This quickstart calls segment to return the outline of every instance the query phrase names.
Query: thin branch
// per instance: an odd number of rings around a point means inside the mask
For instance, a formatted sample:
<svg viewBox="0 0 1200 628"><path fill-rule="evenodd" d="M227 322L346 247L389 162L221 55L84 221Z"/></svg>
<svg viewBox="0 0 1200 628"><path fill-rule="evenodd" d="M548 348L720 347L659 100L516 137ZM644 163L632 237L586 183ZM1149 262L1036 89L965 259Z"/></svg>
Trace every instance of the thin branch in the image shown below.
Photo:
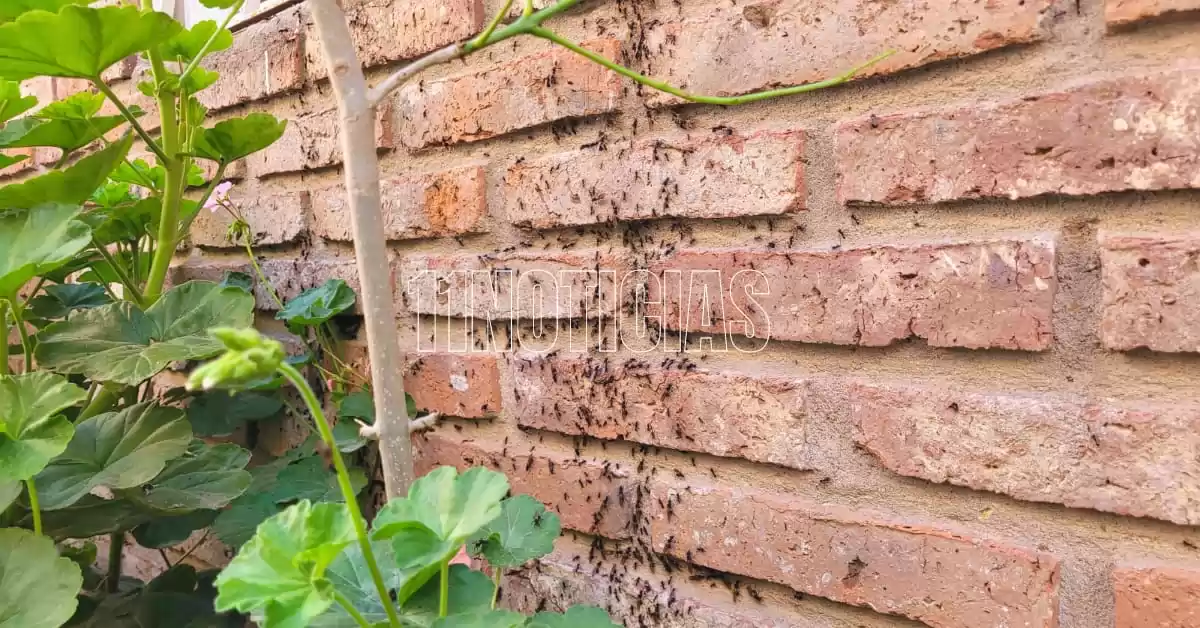
<svg viewBox="0 0 1200 628"><path fill-rule="evenodd" d="M161 164L169 164L169 159L163 150L144 129L133 114L104 81L96 78L93 83L101 93L105 95L117 108L122 115L130 124L149 149L155 154Z"/></svg>
<svg viewBox="0 0 1200 628"><path fill-rule="evenodd" d="M507 0L502 9L496 14L483 32L473 40L473 43L481 44L489 38L509 12L513 4L513 0ZM531 0L526 0L526 10L531 6Z"/></svg>
<svg viewBox="0 0 1200 628"><path fill-rule="evenodd" d="M391 75L381 83L370 90L368 99L371 107L375 108L389 94L400 86L413 76L433 66L449 62L461 57L467 53L466 45L460 43L456 43L438 50L402 68Z"/></svg>
<svg viewBox="0 0 1200 628"><path fill-rule="evenodd" d="M129 293L132 301L137 305L142 308L146 307L143 296L138 287L131 279L124 269L105 247L93 242L95 249L100 255L110 266L120 282ZM138 263L137 255L135 250L133 257L134 265Z"/></svg>

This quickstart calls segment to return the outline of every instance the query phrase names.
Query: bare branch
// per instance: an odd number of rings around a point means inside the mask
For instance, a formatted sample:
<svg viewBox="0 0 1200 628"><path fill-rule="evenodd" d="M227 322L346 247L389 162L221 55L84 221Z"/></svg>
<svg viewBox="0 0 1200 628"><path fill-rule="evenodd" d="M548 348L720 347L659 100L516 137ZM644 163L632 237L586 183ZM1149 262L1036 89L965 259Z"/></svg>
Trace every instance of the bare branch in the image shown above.
<svg viewBox="0 0 1200 628"><path fill-rule="evenodd" d="M402 68L391 75L381 83L370 90L369 101L371 107L375 108L389 94L400 86L413 76L433 66L449 62L463 56L466 52L466 47L461 43L457 43L438 50Z"/></svg>

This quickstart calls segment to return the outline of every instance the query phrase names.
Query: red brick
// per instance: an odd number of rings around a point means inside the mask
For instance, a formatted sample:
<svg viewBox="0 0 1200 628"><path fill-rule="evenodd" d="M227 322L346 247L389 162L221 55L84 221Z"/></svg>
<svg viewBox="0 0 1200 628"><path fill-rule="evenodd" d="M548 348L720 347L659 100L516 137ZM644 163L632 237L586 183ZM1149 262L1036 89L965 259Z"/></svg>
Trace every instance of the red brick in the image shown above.
<svg viewBox="0 0 1200 628"><path fill-rule="evenodd" d="M398 240L459 235L480 231L487 213L486 186L486 174L482 166L468 166L440 172L392 177L381 180L381 210L383 214L385 234L389 240ZM314 193L314 233L326 239L344 241L352 241L351 219L344 185L340 184Z"/></svg>
<svg viewBox="0 0 1200 628"><path fill-rule="evenodd" d="M306 229L309 192L291 192L274 195L247 195L234 192L229 199L240 211L254 232L254 245L277 245L295 241ZM229 241L226 236L233 219L228 212L220 208L214 211L201 209L193 223L190 235L194 244L214 248L242 248L243 243Z"/></svg>
<svg viewBox="0 0 1200 628"><path fill-rule="evenodd" d="M347 17L360 60L364 67L369 68L400 60L413 59L450 44L470 38L482 30L485 17L481 0L435 0L431 2L389 2L384 0L355 3L347 9ZM329 77L318 32L310 22L306 34L308 44L307 61L309 76L315 80Z"/></svg>
<svg viewBox="0 0 1200 628"><path fill-rule="evenodd" d="M264 150L247 157L248 169L256 176L295 172L340 165L342 161L340 138L340 117L337 109L324 109L289 121L286 130L280 139ZM383 108L377 118L376 127L377 148L390 148L392 144L392 129L387 114L390 110Z"/></svg>
<svg viewBox="0 0 1200 628"><path fill-rule="evenodd" d="M1200 0L1107 0L1105 4L1105 19L1110 27L1122 27L1149 18L1157 17L1179 12L1193 11L1200 10Z"/></svg>
<svg viewBox="0 0 1200 628"><path fill-rule="evenodd" d="M495 416L502 408L498 363L495 356L442 354L417 354L409 364L404 377L404 390L413 397L418 408L448 416L467 418L489 418Z"/></svg>
<svg viewBox="0 0 1200 628"><path fill-rule="evenodd" d="M634 506L639 502L636 482L630 479L631 473L619 464L599 460L544 451L538 446L490 442L483 438L473 439L469 430L459 433L437 431L415 435L413 439L416 473L422 475L437 466L448 465L462 469L482 465L505 473L509 479L513 494L530 494L559 515L565 528L616 539L628 538L632 530Z"/></svg>
<svg viewBox="0 0 1200 628"><path fill-rule="evenodd" d="M106 83L110 85L117 82L130 79L134 73L138 63L138 58L135 54L118 62L101 73L101 79Z"/></svg>
<svg viewBox="0 0 1200 628"><path fill-rule="evenodd" d="M442 144L479 141L514 131L566 118L588 116L615 111L621 92L621 80L618 75L567 50L554 49L525 57L512 62L448 78L411 83L400 90L397 97L401 123L401 141L409 148L416 149ZM593 49L612 58L618 55L621 43L611 38L588 43Z"/></svg>
<svg viewBox="0 0 1200 628"><path fill-rule="evenodd" d="M770 494L751 489L707 486L693 478L686 481L653 481L646 503L652 549L709 567L779 583L802 592L857 606L868 606L877 611L912 618L935 628L979 628L985 626L1057 627L1058 561L1053 557L1010 544L971 537L959 532L894 519L871 512L813 503L798 497Z"/></svg>
<svg viewBox="0 0 1200 628"><path fill-rule="evenodd" d="M61 100L80 92L95 92L96 90L90 80L81 79L57 77L53 79L54 89L54 100Z"/></svg>
<svg viewBox="0 0 1200 628"><path fill-rule="evenodd" d="M839 199L848 204L902 205L984 198L1022 198L1043 195L1086 195L1126 190L1152 190L1200 187L1200 148L1195 139L1200 130L1200 110L1193 106L1200 89L1200 69L1133 75L1111 80L1093 82L1074 89L998 103L977 103L962 107L926 112L906 112L858 119L842 123L838 129Z"/></svg>
<svg viewBox="0 0 1200 628"><path fill-rule="evenodd" d="M277 294L285 303L307 289L315 287L329 279L342 278L358 294L360 290L354 258L319 258L297 259L290 258L274 259L259 257L259 264ZM172 285L194 280L220 282L226 271L247 273L255 278L256 307L261 310L272 311L279 309L262 286L258 285L253 269L244 257L218 259L180 264L172 267L169 274Z"/></svg>
<svg viewBox="0 0 1200 628"><path fill-rule="evenodd" d="M1200 407L1092 400L1070 395L975 393L945 388L859 384L852 387L849 403L860 432L858 440L890 470L903 475L1001 493L1023 500L1054 503L1127 515L1152 517L1189 525L1200 525L1200 507L1194 485L1179 479L1200 476L1200 462L1195 455L1200 432Z"/></svg>
<svg viewBox="0 0 1200 628"><path fill-rule="evenodd" d="M803 381L751 377L740 374L653 367L639 360L618 361L564 358L516 358L512 372L517 407L514 413L520 425L570 434L625 440L669 448L742 458L802 469L808 467L805 460L805 387Z"/></svg>
<svg viewBox="0 0 1200 628"><path fill-rule="evenodd" d="M531 161L522 161L509 168L504 184L508 220L522 227L545 228L673 216L693 218L716 218L790 213L804 208L803 132L762 132L751 135L719 134L673 140L643 140L630 147L595 146L558 154Z"/></svg>
<svg viewBox="0 0 1200 628"><path fill-rule="evenodd" d="M747 335L760 338L846 345L883 346L912 337L924 338L930 346L1040 350L1050 347L1052 308L1056 288L1054 243L1046 238L966 243L917 245L905 248L886 246L830 252L770 252L727 250L684 250L652 266L648 305L651 318L664 314L662 323L670 329Z"/></svg>
<svg viewBox="0 0 1200 628"><path fill-rule="evenodd" d="M299 9L293 9L237 32L233 47L213 55L207 62L207 67L220 73L222 77L215 85L197 95L201 103L215 111L297 90L303 87L305 80L305 45Z"/></svg>
<svg viewBox="0 0 1200 628"><path fill-rule="evenodd" d="M709 95L737 95L759 90L812 82L836 76L890 49L897 53L865 72L865 76L886 74L950 58L962 57L1042 39L1050 0L994 0L983 4L942 0L916 5L880 4L866 0L825 0L818 2L785 1L744 4L718 3L687 6L681 19L651 25L645 32L644 48L649 52L646 73L694 93ZM651 104L678 103L680 99L647 90Z"/></svg>
<svg viewBox="0 0 1200 628"><path fill-rule="evenodd" d="M1162 352L1200 352L1200 233L1143 235L1102 234L1100 238L1103 294L1100 329L1100 337L1104 347L1115 350L1131 350L1143 347Z"/></svg>
<svg viewBox="0 0 1200 628"><path fill-rule="evenodd" d="M405 308L412 313L499 320L526 319L563 319L609 317L615 314L621 302L618 283L628 270L627 263L613 254L593 252L522 252L493 255L407 255L401 260L399 273L403 284L402 296Z"/></svg>
<svg viewBox="0 0 1200 628"><path fill-rule="evenodd" d="M1129 567L1119 567L1113 571L1113 582L1115 597L1115 628L1194 628L1200 624L1200 571L1166 567L1137 568Z"/></svg>
<svg viewBox="0 0 1200 628"><path fill-rule="evenodd" d="M25 156L26 158L4 168L0 168L0 177L5 177L20 174L33 168L37 164L36 153L39 149L31 148L4 149L3 154L12 157Z"/></svg>

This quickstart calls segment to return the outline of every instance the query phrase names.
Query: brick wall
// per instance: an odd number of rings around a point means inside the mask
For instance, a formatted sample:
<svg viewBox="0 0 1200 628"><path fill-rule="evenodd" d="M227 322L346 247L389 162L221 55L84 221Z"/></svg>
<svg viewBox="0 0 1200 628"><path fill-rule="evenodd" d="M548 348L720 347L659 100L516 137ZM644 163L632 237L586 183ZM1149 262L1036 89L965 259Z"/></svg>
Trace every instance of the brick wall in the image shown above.
<svg viewBox="0 0 1200 628"><path fill-rule="evenodd" d="M694 91L731 94L825 77L891 47L899 52L858 81L832 90L735 108L692 106L643 90L538 41L505 42L468 60L437 68L394 94L378 118L386 230L392 244L402 338L412 361L404 379L419 405L457 417L416 443L421 466L484 464L508 472L515 488L548 502L571 531L542 565L509 578L505 598L529 610L583 600L608 606L631 626L869 626L1131 628L1200 627L1200 156L1200 5L1194 0L1011 0L910 3L687 0L680 2L592 2L554 22L566 35ZM287 297L333 276L356 282L333 108L316 38L301 6L248 28L214 65L226 78L205 97L218 116L265 109L293 120L283 141L239 168L238 197L259 237L267 271ZM377 80L390 66L478 30L499 0L349 1L359 47ZM223 239L224 223L204 219L177 277L214 277L246 263ZM721 270L710 302L674 296L650 278L701 270ZM531 271L571 272L595 303L530 293ZM634 326L628 300L649 294L653 351L611 330ZM717 307L747 312L741 335L705 340L724 321L702 314ZM760 272L770 286L751 303L728 280L740 270ZM453 270L524 272L505 289ZM591 352L561 345L599 330L605 339ZM642 271L640 286L600 279L606 271Z"/></svg>

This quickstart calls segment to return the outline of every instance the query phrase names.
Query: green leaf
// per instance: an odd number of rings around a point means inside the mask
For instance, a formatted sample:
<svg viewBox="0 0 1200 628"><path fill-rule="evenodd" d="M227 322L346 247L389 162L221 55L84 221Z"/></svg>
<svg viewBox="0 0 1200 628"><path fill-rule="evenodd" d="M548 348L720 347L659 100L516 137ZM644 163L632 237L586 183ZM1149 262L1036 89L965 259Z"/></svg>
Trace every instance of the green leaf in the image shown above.
<svg viewBox="0 0 1200 628"><path fill-rule="evenodd" d="M223 287L234 287L242 290L249 294L253 294L254 280L252 276L246 273L235 271L225 271L225 272L219 285Z"/></svg>
<svg viewBox="0 0 1200 628"><path fill-rule="evenodd" d="M247 327L253 323L254 297L241 290L221 287L213 282L187 282L170 290L144 313L128 301L76 312L66 321L48 326L40 335L36 355L40 365L63 373L82 374L93 380L133 385L142 382L175 361L207 358L220 352L224 346L206 332L210 328L224 326Z"/></svg>
<svg viewBox="0 0 1200 628"><path fill-rule="evenodd" d="M299 500L308 500L316 502L325 502L342 501L340 490L337 483L336 475L326 468L323 459L311 455L283 468L277 476L277 483L270 493L277 503L284 503ZM365 475L360 468L350 468L351 482L357 493L366 484Z"/></svg>
<svg viewBox="0 0 1200 628"><path fill-rule="evenodd" d="M453 558L465 541L501 514L501 502L510 487L504 475L481 467L472 468L460 475L454 467L440 467L414 482L407 497L392 500L376 515L372 537L377 540L390 540L399 569L415 571L408 581L416 590L436 574L441 565Z"/></svg>
<svg viewBox="0 0 1200 628"><path fill-rule="evenodd" d="M161 210L161 201L156 196L143 199L135 199L131 202L108 208L97 209L84 214L81 218L92 227L93 240L98 245L103 246L117 242L133 242L152 234L156 234Z"/></svg>
<svg viewBox="0 0 1200 628"><path fill-rule="evenodd" d="M76 219L79 212L78 208L62 205L47 205L31 210L0 214L0 294L0 298L11 298L26 283L36 276L45 274L67 263L90 243L90 231L86 224Z"/></svg>
<svg viewBox="0 0 1200 628"><path fill-rule="evenodd" d="M23 490L23 485L20 481L14 480L0 481L0 513L3 513L21 494Z"/></svg>
<svg viewBox="0 0 1200 628"><path fill-rule="evenodd" d="M74 427L60 412L83 401L87 393L60 375L42 371L13 376L0 376L0 480L22 480L32 477L40 471L56 456L64 451L72 439Z"/></svg>
<svg viewBox="0 0 1200 628"><path fill-rule="evenodd" d="M28 155L20 155L12 156L0 153L0 169L6 168L12 165L28 159Z"/></svg>
<svg viewBox="0 0 1200 628"><path fill-rule="evenodd" d="M176 514L199 509L215 509L223 507L246 491L251 482L251 474L244 469L250 458L250 452L234 444L209 445L196 440L185 455L170 461L162 471L144 486L128 492L128 498L134 502L158 511Z"/></svg>
<svg viewBox="0 0 1200 628"><path fill-rule="evenodd" d="M525 625L526 618L521 614L502 609L493 609L449 616L440 618L432 624L432 628L518 628Z"/></svg>
<svg viewBox="0 0 1200 628"><path fill-rule="evenodd" d="M98 486L119 489L135 487L149 481L162 471L168 461L184 453L193 436L181 410L145 402L121 410L98 415L77 424L75 434L65 451L38 475L36 480L44 510L55 510L69 506Z"/></svg>
<svg viewBox="0 0 1200 628"><path fill-rule="evenodd" d="M46 535L56 539L73 538L89 538L114 532L128 530L152 519L154 517L125 500L108 500L92 495L86 495L68 508L43 512L43 530ZM26 515L21 524L27 527L32 525L31 517Z"/></svg>
<svg viewBox="0 0 1200 628"><path fill-rule="evenodd" d="M52 147L61 149L68 155L90 144L126 122L122 115L97 117L89 121L73 120L44 120L36 118L25 118L11 122L0 131L0 148Z"/></svg>
<svg viewBox="0 0 1200 628"><path fill-rule="evenodd" d="M86 120L93 119L103 106L105 101L105 95L98 93L83 91L71 95L61 100L50 103L36 113L35 117L48 120Z"/></svg>
<svg viewBox="0 0 1200 628"><path fill-rule="evenodd" d="M200 437L227 436L248 421L258 421L276 416L283 408L283 403L279 396L247 391L235 392L217 390L201 394L188 405L187 413L195 434Z"/></svg>
<svg viewBox="0 0 1200 628"><path fill-rule="evenodd" d="M221 611L261 612L265 619L264 626L301 627L326 611L333 602L329 582L324 577L327 566L356 538L349 511L344 504L313 504L302 501L262 523L254 536L217 578L218 595L215 607Z"/></svg>
<svg viewBox="0 0 1200 628"><path fill-rule="evenodd" d="M216 510L196 510L196 511L177 516L159 517L147 523L138 526L132 530L133 537L141 546L154 549L171 547L182 543L191 537L192 533L210 525L218 514Z"/></svg>
<svg viewBox="0 0 1200 628"><path fill-rule="evenodd" d="M43 288L45 294L40 294L31 299L27 307L27 311L39 319L65 319L71 311L98 307L111 303L111 298L100 283L73 283L49 285Z"/></svg>
<svg viewBox="0 0 1200 628"><path fill-rule="evenodd" d="M205 20L196 24L190 29L182 31L164 44L161 49L164 57L170 60L181 58L185 61L191 61L198 55L205 44L218 30L218 22L211 20ZM227 49L233 45L233 34L227 29L222 29L207 52L211 54Z"/></svg>
<svg viewBox="0 0 1200 628"><path fill-rule="evenodd" d="M135 159L130 161L124 161L117 165L108 177L111 181L117 183L124 183L145 188L157 190L161 189L165 186L166 170L160 165L151 165L143 159Z"/></svg>
<svg viewBox="0 0 1200 628"><path fill-rule="evenodd" d="M328 567L325 576L333 588L345 596L351 603L370 623L387 622L387 614L381 602L360 546L355 544L346 548ZM373 554L381 571L385 585L392 592L400 587L403 574L395 568L390 546L385 542L372 543ZM358 624L339 606L334 606L308 624L310 628L358 628Z"/></svg>
<svg viewBox="0 0 1200 628"><path fill-rule="evenodd" d="M502 514L493 520L471 539L468 545L473 555L485 557L492 567L514 568L553 552L554 542L561 532L560 520L556 514L547 512L543 504L528 495L519 495L506 499L502 504Z"/></svg>
<svg viewBox="0 0 1200 628"><path fill-rule="evenodd" d="M69 620L76 608L76 596L82 585L82 576L79 567L69 559L60 557L53 541L25 530L9 528L0 530L0 628L57 628Z"/></svg>
<svg viewBox="0 0 1200 628"><path fill-rule="evenodd" d="M210 8L227 9L233 7L237 0L200 0L201 4L206 7Z"/></svg>
<svg viewBox="0 0 1200 628"><path fill-rule="evenodd" d="M213 71L201 67L197 67L183 80L183 85L189 93L196 93L201 91L210 87L218 81L220 77L219 72ZM202 119L204 116L193 113L198 119ZM208 110L201 108L205 115Z"/></svg>
<svg viewBox="0 0 1200 628"><path fill-rule="evenodd" d="M287 120L279 120L271 115L263 113L252 113L245 117L229 119L218 123L211 128L198 129L193 137L193 149L195 156L219 162L230 163L270 146L282 136L287 126Z"/></svg>
<svg viewBox="0 0 1200 628"><path fill-rule="evenodd" d="M375 418L374 400L370 391L358 391L349 394L342 398L338 406L338 417L356 418L360 419L369 424L374 424Z"/></svg>
<svg viewBox="0 0 1200 628"><path fill-rule="evenodd" d="M212 601L214 594L208 572L199 574L189 565L177 565L156 577L144 586L120 593L105 595L89 613L79 612L71 624L72 628L237 628L245 625L244 621L216 615Z"/></svg>
<svg viewBox="0 0 1200 628"><path fill-rule="evenodd" d="M12 80L23 80L40 76L72 77L98 80L104 70L129 56L171 39L182 30L181 26L166 14L156 12L142 13L138 8L129 6L113 6L96 9L69 5L56 14L38 11L25 13L11 23L0 26L0 77Z"/></svg>
<svg viewBox="0 0 1200 628"><path fill-rule="evenodd" d="M98 552L97 547L92 541L87 541L79 545L67 544L66 543L58 545L58 550L60 555L71 560L83 571L89 570L96 561Z"/></svg>
<svg viewBox="0 0 1200 628"><path fill-rule="evenodd" d="M541 612L531 617L526 625L529 628L620 628L617 624L613 623L608 614L598 607L580 605L571 607L564 613Z"/></svg>
<svg viewBox="0 0 1200 628"><path fill-rule="evenodd" d="M217 516L212 525L212 533L223 543L234 548L240 548L252 538L255 530L262 522L279 513L281 509L271 495L256 494L253 490L248 490L245 494L234 501L229 508L222 510Z"/></svg>
<svg viewBox="0 0 1200 628"><path fill-rule="evenodd" d="M96 152L81 159L67 169L53 171L17 184L0 187L0 209L27 209L49 203L60 203L70 205L80 205L90 198L125 157L133 141L133 135L127 134L123 138Z"/></svg>
<svg viewBox="0 0 1200 628"><path fill-rule="evenodd" d="M331 279L319 286L306 290L298 296L287 303L283 309L277 313L276 319L285 321L292 330L300 327L320 325L353 306L355 302L355 293L342 279Z"/></svg>
<svg viewBox="0 0 1200 628"><path fill-rule="evenodd" d="M85 5L90 4L95 0L5 0L0 5L0 24L13 21L21 15L29 11L40 10L56 13L63 7L72 4Z"/></svg>
<svg viewBox="0 0 1200 628"><path fill-rule="evenodd" d="M13 81L0 81L0 125L33 108L38 102L36 97L22 95L20 83ZM11 2L0 3L0 21L3 21L4 11L10 7Z"/></svg>
<svg viewBox="0 0 1200 628"><path fill-rule="evenodd" d="M470 615L490 610L495 586L488 575L471 569L467 566L455 564L449 566L449 585L448 612L450 616L463 615ZM429 581L406 601L400 610L400 614L406 625L412 625L427 628L435 624L439 616L440 598L440 577Z"/></svg>

